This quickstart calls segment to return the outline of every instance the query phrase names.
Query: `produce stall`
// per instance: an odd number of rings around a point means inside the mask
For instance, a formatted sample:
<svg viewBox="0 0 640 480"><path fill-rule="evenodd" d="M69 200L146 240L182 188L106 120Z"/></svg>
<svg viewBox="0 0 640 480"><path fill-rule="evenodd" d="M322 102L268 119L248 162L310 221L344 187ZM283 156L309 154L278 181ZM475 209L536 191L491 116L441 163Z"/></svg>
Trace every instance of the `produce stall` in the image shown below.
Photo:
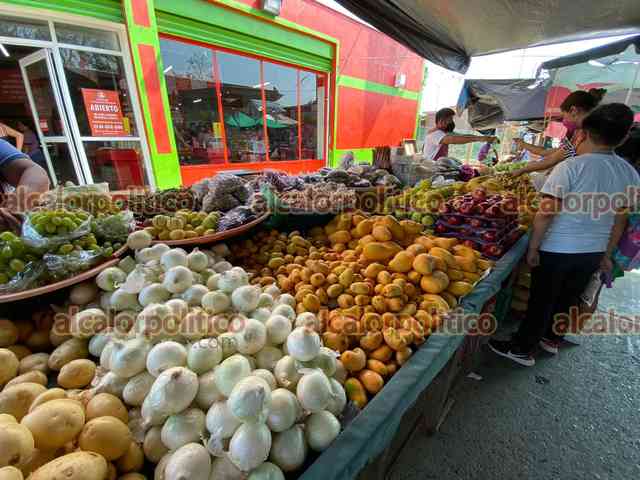
<svg viewBox="0 0 640 480"><path fill-rule="evenodd" d="M83 192L71 211L70 188L27 215L21 236L4 232L2 240L16 245L26 239L31 226L62 255L68 248L51 239L64 234L84 240L71 244L72 253L96 250L119 255L100 264L99 271L69 272L72 287L54 292L31 303L6 301L5 319L0 320L0 415L0 437L11 455L0 455L0 467L36 480L49 478L63 471L85 472L79 478L93 480L118 475L128 480L185 475L194 478L254 478L320 478L382 477L418 418L433 429L445 405L451 384L479 345L479 334L493 326L474 316L485 309L526 249L526 235L491 261L453 231L435 235L432 230L453 213L442 208L492 188L503 202L519 200L500 177L483 177L435 189L425 184L388 198L414 199L430 207L428 213L395 210L394 203L376 202L377 213L356 209L357 188L373 188L377 194L398 191L398 179L379 170L355 167L346 171L325 171L316 176L296 177L268 173L248 181L224 173L190 188L131 195L114 203L107 201L109 212L98 212L96 192ZM344 208L348 212L319 215L304 202L313 198L308 191L323 195L327 206ZM9 258L6 286L22 278L21 265ZM109 221L107 230L97 228L113 216L132 220L127 223ZM273 198L290 209L269 212ZM94 222L95 243L83 237ZM270 214L287 227L274 228ZM29 264L43 262L29 251ZM104 233L118 232L120 243ZM508 221L523 220L523 211Z"/></svg>

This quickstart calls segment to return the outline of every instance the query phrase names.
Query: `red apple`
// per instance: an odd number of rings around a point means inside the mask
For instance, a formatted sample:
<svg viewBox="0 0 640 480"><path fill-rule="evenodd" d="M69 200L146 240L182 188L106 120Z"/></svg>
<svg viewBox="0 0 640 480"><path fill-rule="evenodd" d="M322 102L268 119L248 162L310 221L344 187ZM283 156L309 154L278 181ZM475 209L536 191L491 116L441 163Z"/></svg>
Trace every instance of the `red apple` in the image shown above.
<svg viewBox="0 0 640 480"><path fill-rule="evenodd" d="M444 233L448 230L446 226L442 224L437 224L435 228L435 231L438 233Z"/></svg>
<svg viewBox="0 0 640 480"><path fill-rule="evenodd" d="M481 237L484 241L491 242L495 242L496 238L496 232L492 231L485 231L481 236Z"/></svg>
<svg viewBox="0 0 640 480"><path fill-rule="evenodd" d="M446 220L448 224L453 225L459 225L462 223L461 217L451 216L446 218Z"/></svg>
<svg viewBox="0 0 640 480"><path fill-rule="evenodd" d="M464 245L470 248L476 249L477 247L476 242L475 242L471 240L465 240L461 243Z"/></svg>
<svg viewBox="0 0 640 480"><path fill-rule="evenodd" d="M451 208L448 204L444 203L440 205L438 209L439 213L449 213L451 212Z"/></svg>
<svg viewBox="0 0 640 480"><path fill-rule="evenodd" d="M461 214L467 215L471 214L475 206L473 202L467 202L463 203L459 210Z"/></svg>
<svg viewBox="0 0 640 480"><path fill-rule="evenodd" d="M470 226L474 228L480 228L484 225L483 224L482 220L473 218L475 219L473 219L470 220ZM475 208L474 209L475 211Z"/></svg>
<svg viewBox="0 0 640 480"><path fill-rule="evenodd" d="M496 257L498 257L502 256L503 252L503 248L499 246L494 244L495 245L490 245L490 247L488 251L489 255Z"/></svg>

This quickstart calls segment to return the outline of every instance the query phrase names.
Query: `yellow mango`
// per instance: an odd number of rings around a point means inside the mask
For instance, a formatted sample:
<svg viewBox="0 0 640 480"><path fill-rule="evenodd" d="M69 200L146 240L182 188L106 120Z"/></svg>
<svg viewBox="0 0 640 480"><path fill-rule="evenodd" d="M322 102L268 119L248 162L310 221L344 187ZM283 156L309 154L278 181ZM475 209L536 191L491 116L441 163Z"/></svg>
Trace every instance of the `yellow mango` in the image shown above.
<svg viewBox="0 0 640 480"><path fill-rule="evenodd" d="M446 273L436 270L430 275L426 275L422 277L420 284L422 290L426 292L426 293L437 294L447 289L449 282L449 278Z"/></svg>
<svg viewBox="0 0 640 480"><path fill-rule="evenodd" d="M401 251L395 255L393 259L389 263L389 267L392 271L402 273L410 271L414 260L414 256L409 253L405 251Z"/></svg>
<svg viewBox="0 0 640 480"><path fill-rule="evenodd" d="M457 297L459 297L469 294L473 289L473 285L467 282L463 281L454 281L449 284L447 291Z"/></svg>

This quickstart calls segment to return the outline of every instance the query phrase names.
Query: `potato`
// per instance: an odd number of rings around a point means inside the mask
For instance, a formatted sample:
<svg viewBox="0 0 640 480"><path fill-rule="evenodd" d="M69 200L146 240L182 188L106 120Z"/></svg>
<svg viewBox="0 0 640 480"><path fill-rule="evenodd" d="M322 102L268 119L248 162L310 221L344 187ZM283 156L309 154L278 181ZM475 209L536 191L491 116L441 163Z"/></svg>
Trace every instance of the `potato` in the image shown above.
<svg viewBox="0 0 640 480"><path fill-rule="evenodd" d="M46 386L47 382L47 376L43 373L39 371L30 371L14 378L7 383L6 387L28 382L42 384L40 385Z"/></svg>
<svg viewBox="0 0 640 480"><path fill-rule="evenodd" d="M108 469L106 460L101 456L92 452L74 452L55 459L39 468L31 475L30 480L56 480L60 479L69 480L104 480L107 476Z"/></svg>
<svg viewBox="0 0 640 480"><path fill-rule="evenodd" d="M86 413L87 421L104 416L110 416L118 419L127 424L129 420L127 408L119 398L111 394L105 393L100 393L92 398L86 405Z"/></svg>
<svg viewBox="0 0 640 480"><path fill-rule="evenodd" d="M15 324L9 320L5 319L0 319L0 347L4 347L12 345L18 342L19 335L19 331Z"/></svg>
<svg viewBox="0 0 640 480"><path fill-rule="evenodd" d="M15 418L8 415L4 415L0 424L0 467L13 466L20 468L27 464L33 453L34 449L34 440L29 430L16 422Z"/></svg>
<svg viewBox="0 0 640 480"><path fill-rule="evenodd" d="M34 399L40 394L46 390L46 387L35 383L22 383L4 389L0 394L0 413L6 413L12 415L19 421L26 415Z"/></svg>
<svg viewBox="0 0 640 480"><path fill-rule="evenodd" d="M47 390L43 392L35 398L31 405L29 409L29 413L31 412L40 405L49 401L57 399L64 399L68 397L66 391L60 388L53 388Z"/></svg>
<svg viewBox="0 0 640 480"><path fill-rule="evenodd" d="M117 460L116 464L118 471L122 473L135 472L139 471L143 467L145 458L144 457L144 453L142 449L135 441L131 441L129 446L124 455Z"/></svg>
<svg viewBox="0 0 640 480"><path fill-rule="evenodd" d="M85 417L84 410L79 402L67 399L55 399L42 404L29 413L23 418L21 423L27 427L33 434L36 447L40 449L52 449L59 448L71 441L81 432L85 422Z"/></svg>
<svg viewBox="0 0 640 480"><path fill-rule="evenodd" d="M24 478L22 472L17 468L13 466L7 466L0 469L0 480L23 480Z"/></svg>
<svg viewBox="0 0 640 480"><path fill-rule="evenodd" d="M0 387L12 379L18 374L19 368L19 361L16 355L10 350L4 348L0 348Z"/></svg>
<svg viewBox="0 0 640 480"><path fill-rule="evenodd" d="M78 444L81 450L95 452L101 455L107 460L111 461L119 458L126 453L132 440L130 431L126 424L117 418L110 416L102 416L104 417L95 418L86 423L78 438Z"/></svg>
<svg viewBox="0 0 640 480"><path fill-rule="evenodd" d="M107 476L104 480L117 480L117 477L118 473L116 468L114 464L110 462L106 465L108 465L108 471Z"/></svg>
<svg viewBox="0 0 640 480"><path fill-rule="evenodd" d="M49 332L49 339L51 344L55 347L59 346L66 341L72 338L70 331L70 319L69 315L62 315L56 318L52 327Z"/></svg>
<svg viewBox="0 0 640 480"><path fill-rule="evenodd" d="M118 478L120 479L117 480L147 480L145 476L139 473L128 473Z"/></svg>
<svg viewBox="0 0 640 480"><path fill-rule="evenodd" d="M32 354L31 350L25 346L20 344L16 344L14 345L8 346L7 349L13 352L19 360L21 360L27 356Z"/></svg>
<svg viewBox="0 0 640 480"><path fill-rule="evenodd" d="M33 453L28 461L25 465L21 467L22 473L27 477L34 471L41 467L43 465L51 461L56 457L58 452L55 450L44 450L34 449Z"/></svg>
<svg viewBox="0 0 640 480"><path fill-rule="evenodd" d="M57 381L60 386L67 389L78 388L82 388L88 385L94 377L96 367L95 363L87 359L75 359L63 366L58 375Z"/></svg>
<svg viewBox="0 0 640 480"><path fill-rule="evenodd" d="M48 364L49 356L47 353L34 353L23 358L20 362L19 373L21 374L26 373L32 371L39 371L45 374L48 374L49 370Z"/></svg>
<svg viewBox="0 0 640 480"><path fill-rule="evenodd" d="M72 338L59 345L51 354L48 363L50 369L58 371L66 364L74 360L87 358L89 354L88 349L88 343L86 340L77 338Z"/></svg>
<svg viewBox="0 0 640 480"><path fill-rule="evenodd" d="M51 344L49 337L49 330L36 330L26 339L25 344L30 350L37 352L41 352L50 350Z"/></svg>

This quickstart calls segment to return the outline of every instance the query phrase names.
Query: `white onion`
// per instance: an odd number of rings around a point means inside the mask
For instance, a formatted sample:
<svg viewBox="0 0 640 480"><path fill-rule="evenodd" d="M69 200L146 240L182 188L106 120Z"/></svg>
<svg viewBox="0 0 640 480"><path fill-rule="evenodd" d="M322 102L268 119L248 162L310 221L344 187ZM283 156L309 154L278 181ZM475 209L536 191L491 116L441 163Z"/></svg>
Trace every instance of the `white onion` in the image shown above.
<svg viewBox="0 0 640 480"><path fill-rule="evenodd" d="M265 462L251 472L246 480L286 480L282 471L278 466L274 464L269 462Z"/></svg>
<svg viewBox="0 0 640 480"><path fill-rule="evenodd" d="M168 300L164 305L169 308L174 317L179 321L182 321L189 311L189 304L183 299L179 299L176 298Z"/></svg>
<svg viewBox="0 0 640 480"><path fill-rule="evenodd" d="M306 439L310 448L315 451L320 452L324 451L333 442L340 432L340 423L333 414L327 411L322 411L311 414L307 419L305 423L305 433Z"/></svg>
<svg viewBox="0 0 640 480"><path fill-rule="evenodd" d="M279 305L288 305L293 308L295 308L297 303L295 299L292 295L286 293L281 295L280 296L277 301L278 306Z"/></svg>
<svg viewBox="0 0 640 480"><path fill-rule="evenodd" d="M302 426L296 425L291 428L283 432L274 435L273 442L269 458L270 461L275 464L285 472L291 472L296 470L303 465L307 455L307 446Z"/></svg>
<svg viewBox="0 0 640 480"><path fill-rule="evenodd" d="M218 336L218 341L222 347L223 353L223 358L228 358L238 352L237 347L237 340L235 334L232 332L226 332Z"/></svg>
<svg viewBox="0 0 640 480"><path fill-rule="evenodd" d="M145 370L144 372L140 373L129 379L122 393L123 399L128 405L135 406L141 406L145 398L148 394L155 380L155 377Z"/></svg>
<svg viewBox="0 0 640 480"><path fill-rule="evenodd" d="M205 447L198 443L190 443L181 447L172 454L165 467L164 473L166 480L209 480L211 468L211 458Z"/></svg>
<svg viewBox="0 0 640 480"><path fill-rule="evenodd" d="M261 293L258 299L258 303L256 308L265 308L270 309L273 307L274 303L273 297L270 295L265 293Z"/></svg>
<svg viewBox="0 0 640 480"><path fill-rule="evenodd" d="M167 271L164 277L162 284L165 289L171 293L182 293L188 290L193 284L193 276L191 271L185 266L174 266Z"/></svg>
<svg viewBox="0 0 640 480"><path fill-rule="evenodd" d="M231 438L241 423L231 412L226 401L220 401L212 404L206 415L206 427L212 437L220 441L224 439Z"/></svg>
<svg viewBox="0 0 640 480"><path fill-rule="evenodd" d="M187 302L189 306L200 306L202 301L203 296L207 294L209 290L206 286L198 284L194 284L181 294L181 298Z"/></svg>
<svg viewBox="0 0 640 480"><path fill-rule="evenodd" d="M341 385L345 385L344 384L348 376L348 373L341 360L337 359L336 362L336 370L333 376Z"/></svg>
<svg viewBox="0 0 640 480"><path fill-rule="evenodd" d="M166 456L168 450L161 440L161 427L157 426L154 426L147 431L145 435L142 447L146 458L155 463L161 463L161 459Z"/></svg>
<svg viewBox="0 0 640 480"><path fill-rule="evenodd" d="M181 249L171 249L162 254L160 258L160 262L164 270L168 271L172 268L177 266L181 266L186 268L188 265L187 256L185 251Z"/></svg>
<svg viewBox="0 0 640 480"><path fill-rule="evenodd" d="M342 385L334 378L330 378L329 380L331 387L331 398L326 408L330 412L336 416L340 415L346 406L347 400L345 391Z"/></svg>
<svg viewBox="0 0 640 480"><path fill-rule="evenodd" d="M255 310L258 306L258 304L261 293L260 287L253 285L248 285L237 288L233 291L231 297L233 307L240 312L246 313Z"/></svg>
<svg viewBox="0 0 640 480"><path fill-rule="evenodd" d="M245 480L245 474L238 469L226 456L217 457L212 460L211 472L209 480Z"/></svg>
<svg viewBox="0 0 640 480"><path fill-rule="evenodd" d="M301 409L298 401L295 395L291 391L281 388L272 392L271 399L271 404L267 420L267 424L273 432L282 432L291 428L301 413Z"/></svg>
<svg viewBox="0 0 640 480"><path fill-rule="evenodd" d="M263 288L263 292L268 294L275 300L276 300L280 297L281 293L280 289L274 284L269 284L271 285L268 285Z"/></svg>
<svg viewBox="0 0 640 480"><path fill-rule="evenodd" d="M165 422L161 430L161 437L163 444L172 451L192 442L199 442L202 434L205 429L205 416L204 412L196 408L191 408L179 413L169 416Z"/></svg>
<svg viewBox="0 0 640 480"><path fill-rule="evenodd" d="M151 348L151 344L146 340L142 338L134 338L125 342L115 342L110 356L109 367L112 372L121 377L128 378L132 377L144 371L146 367L146 357Z"/></svg>
<svg viewBox="0 0 640 480"><path fill-rule="evenodd" d="M274 375L279 386L294 391L302 375L299 371L298 366L294 358L287 355L279 360L274 368Z"/></svg>
<svg viewBox="0 0 640 480"><path fill-rule="evenodd" d="M231 305L231 300L228 295L223 292L219 291L212 291L207 293L202 297L201 302L203 308L209 313L214 315L220 313L227 311Z"/></svg>
<svg viewBox="0 0 640 480"><path fill-rule="evenodd" d="M214 376L216 385L222 394L227 397L230 395L235 385L244 378L250 375L252 369L248 360L241 355L232 355L232 356L223 361L214 371Z"/></svg>
<svg viewBox="0 0 640 480"><path fill-rule="evenodd" d="M248 424L242 424L235 432L230 442L229 449L229 458L238 468L244 472L249 472L267 460L271 447L272 442L271 433L267 426L261 423L250 423Z"/></svg>
<svg viewBox="0 0 640 480"><path fill-rule="evenodd" d="M196 374L183 367L173 367L161 373L157 378L142 405L142 415L147 425L158 425L165 421L170 415L180 412L188 407L192 402L197 394L198 386L198 379Z"/></svg>
<svg viewBox="0 0 640 480"><path fill-rule="evenodd" d="M335 374L337 367L336 363L337 363L336 353L332 350L326 347L321 347L319 352L317 356L310 362L312 368L320 368L329 378Z"/></svg>
<svg viewBox="0 0 640 480"><path fill-rule="evenodd" d="M265 346L267 338L266 326L257 320L249 318L250 319L244 319L244 324L242 329L236 333L237 344L237 348L240 353L252 355L260 351Z"/></svg>
<svg viewBox="0 0 640 480"><path fill-rule="evenodd" d="M271 315L271 311L267 308L257 308L255 311L251 312L250 317L255 319L265 324Z"/></svg>
<svg viewBox="0 0 640 480"><path fill-rule="evenodd" d="M273 370L278 360L279 360L283 357L283 353L279 348L271 346L266 346L256 354L256 359L257 367L261 369Z"/></svg>
<svg viewBox="0 0 640 480"><path fill-rule="evenodd" d="M304 362L312 360L318 355L321 345L321 341L319 335L315 332L305 327L299 327L294 329L288 337L286 342L289 355L295 359Z"/></svg>
<svg viewBox="0 0 640 480"><path fill-rule="evenodd" d="M265 324L267 331L267 340L270 345L280 345L284 343L292 330L291 321L285 316L276 314L272 314L268 319Z"/></svg>
<svg viewBox="0 0 640 480"><path fill-rule="evenodd" d="M248 275L242 268L235 267L221 273L222 274L217 279L217 287L222 291L226 293L230 293L243 286L248 284Z"/></svg>
<svg viewBox="0 0 640 480"><path fill-rule="evenodd" d="M296 315L294 308L290 304L286 303L281 303L275 307L272 311L272 315L281 315L287 318L291 321L295 321Z"/></svg>
<svg viewBox="0 0 640 480"><path fill-rule="evenodd" d="M96 278L95 282L99 288L105 291L114 291L118 286L126 281L127 274L119 268L115 267L110 267L101 271Z"/></svg>
<svg viewBox="0 0 640 480"><path fill-rule="evenodd" d="M256 369L252 371L251 375L259 377L266 381L272 391L276 390L278 387L277 382L273 374L269 370L263 369Z"/></svg>
<svg viewBox="0 0 640 480"><path fill-rule="evenodd" d="M303 312L297 316L294 324L295 328L302 327L306 327L320 333L320 322L316 315L310 312Z"/></svg>
<svg viewBox="0 0 640 480"><path fill-rule="evenodd" d="M170 368L185 366L187 362L187 353L186 349L182 344L172 341L167 341L155 345L149 352L146 359L146 367L148 372L156 378L164 371Z"/></svg>
<svg viewBox="0 0 640 480"><path fill-rule="evenodd" d="M227 401L231 413L242 422L262 422L266 420L271 402L271 390L266 381L259 377L255 376L248 376L237 383Z"/></svg>
<svg viewBox="0 0 640 480"><path fill-rule="evenodd" d="M331 399L331 385L325 374L319 370L304 375L298 383L296 391L297 397L301 405L304 410L312 413L323 410L328 406Z"/></svg>
<svg viewBox="0 0 640 480"><path fill-rule="evenodd" d="M195 400L196 404L201 408L207 411L213 403L226 399L218 389L215 383L214 372L210 371L198 377L199 386Z"/></svg>
<svg viewBox="0 0 640 480"><path fill-rule="evenodd" d="M208 267L209 263L209 257L205 253L198 250L199 249L195 249L191 252L187 256L188 267L193 271L200 272L204 270Z"/></svg>
<svg viewBox="0 0 640 480"><path fill-rule="evenodd" d="M188 367L197 374L202 374L211 370L222 361L223 351L221 346L217 339L213 338L206 338L190 345L188 352L187 363Z"/></svg>
<svg viewBox="0 0 640 480"><path fill-rule="evenodd" d="M168 300L171 296L170 292L166 290L162 284L158 283L153 283L146 286L142 289L138 295L138 301L144 308L153 304L160 304Z"/></svg>
<svg viewBox="0 0 640 480"><path fill-rule="evenodd" d="M95 282L91 281L86 281L73 286L70 290L69 295L69 299L72 304L79 305L86 305L93 301L97 296L99 292Z"/></svg>
<svg viewBox="0 0 640 480"><path fill-rule="evenodd" d="M88 346L88 350L90 354L96 357L100 357L102 352L107 344L111 341L112 331L106 329L100 332L99 332L92 337L89 342Z"/></svg>

